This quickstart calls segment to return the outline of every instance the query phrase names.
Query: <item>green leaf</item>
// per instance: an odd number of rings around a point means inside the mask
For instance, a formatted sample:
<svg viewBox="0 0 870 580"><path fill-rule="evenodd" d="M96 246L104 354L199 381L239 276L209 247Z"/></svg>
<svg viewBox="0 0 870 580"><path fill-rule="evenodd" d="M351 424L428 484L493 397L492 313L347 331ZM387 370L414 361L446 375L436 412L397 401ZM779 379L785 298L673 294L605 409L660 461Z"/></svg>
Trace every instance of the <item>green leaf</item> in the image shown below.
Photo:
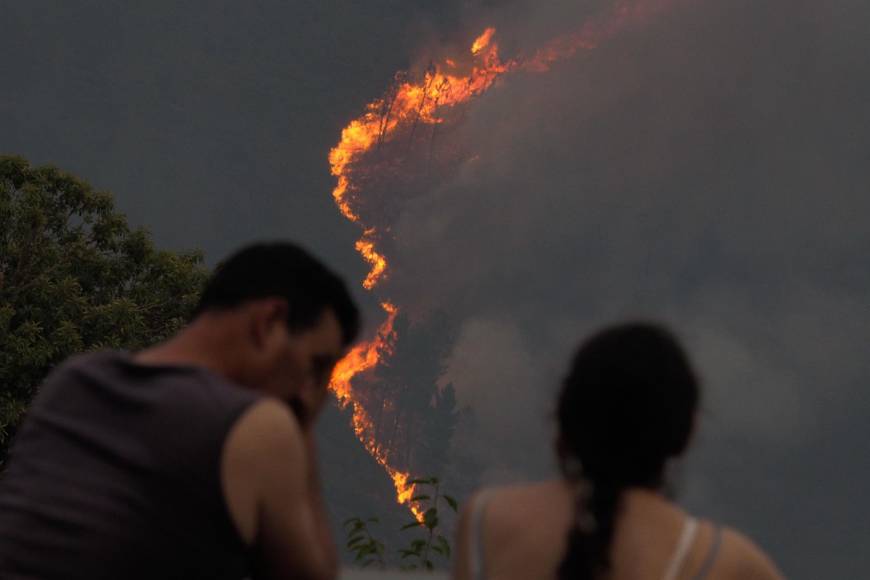
<svg viewBox="0 0 870 580"><path fill-rule="evenodd" d="M400 528L400 532L411 528L418 527L424 525L420 522L415 520L415 521L406 524Z"/></svg>
<svg viewBox="0 0 870 580"><path fill-rule="evenodd" d="M426 541L422 539L417 539L413 541L412 541L411 545L412 549L416 550L420 550L426 547Z"/></svg>
<svg viewBox="0 0 870 580"><path fill-rule="evenodd" d="M451 548L449 543L445 537L441 535L438 535L435 540L436 545L443 553L445 557L449 558L451 553Z"/></svg>
<svg viewBox="0 0 870 580"><path fill-rule="evenodd" d="M435 528L438 524L438 512L436 507L431 507L424 512L423 523L424 526L431 530Z"/></svg>
<svg viewBox="0 0 870 580"><path fill-rule="evenodd" d="M445 494L443 497L447 502L450 507L454 512L458 512L458 504L457 500L453 497Z"/></svg>
<svg viewBox="0 0 870 580"><path fill-rule="evenodd" d="M413 502L428 500L432 498L428 495L418 495L413 497L412 497L410 501Z"/></svg>

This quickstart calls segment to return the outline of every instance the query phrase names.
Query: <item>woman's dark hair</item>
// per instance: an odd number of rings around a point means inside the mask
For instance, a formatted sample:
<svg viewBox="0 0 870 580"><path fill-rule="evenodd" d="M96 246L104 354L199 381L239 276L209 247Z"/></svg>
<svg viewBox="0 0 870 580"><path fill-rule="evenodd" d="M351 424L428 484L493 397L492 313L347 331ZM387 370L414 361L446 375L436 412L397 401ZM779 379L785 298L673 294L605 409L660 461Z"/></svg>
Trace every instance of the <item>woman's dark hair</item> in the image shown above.
<svg viewBox="0 0 870 580"><path fill-rule="evenodd" d="M563 474L578 487L575 522L569 534L567 553L559 568L559 580L589 580L602 577L610 568L610 550L623 491L631 487L657 489L662 487L667 460L682 454L688 445L699 400L699 387L688 359L676 338L661 326L648 323L628 323L604 329L586 341L576 354L558 400L559 453Z"/></svg>
<svg viewBox="0 0 870 580"><path fill-rule="evenodd" d="M205 288L193 316L210 311L231 309L248 301L270 297L286 298L289 306L287 325L292 332L299 332L314 327L327 308L332 309L341 327L343 344L347 346L355 340L360 327L359 312L343 281L316 258L297 245L287 242L273 242L250 245L233 254L218 266Z"/></svg>

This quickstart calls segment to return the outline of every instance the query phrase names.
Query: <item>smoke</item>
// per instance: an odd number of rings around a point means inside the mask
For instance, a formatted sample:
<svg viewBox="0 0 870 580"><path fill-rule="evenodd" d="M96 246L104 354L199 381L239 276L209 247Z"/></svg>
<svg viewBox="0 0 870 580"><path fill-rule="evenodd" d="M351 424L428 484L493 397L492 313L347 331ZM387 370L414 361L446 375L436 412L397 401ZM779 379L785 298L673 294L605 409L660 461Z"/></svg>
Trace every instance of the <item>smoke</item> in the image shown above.
<svg viewBox="0 0 870 580"><path fill-rule="evenodd" d="M850 447L831 433L866 439L870 365L863 350L870 344L868 189L870 178L870 40L857 23L868 21L870 6L856 2L714 1L676 2L674 9L540 75L514 75L471 105L461 126L449 137L471 153L448 179L403 199L392 228L394 269L390 292L422 308L442 308L465 323L449 362L448 377L478 420L464 442L490 470L532 477L546 472L539 458L550 450L548 415L556 385L579 338L604 323L635 316L661 319L680 331L706 382L705 410L696 450L686 470L686 501L703 512L736 524L758 537L792 577L827 575L837 562L840 577L855 576L859 558L840 560L832 550L806 562L801 547L834 545L834 538L855 537L866 511L856 486L828 477L820 487L818 474L839 472L870 485L866 459L847 452L815 454L819 441ZM547 22L561 28L573 13L581 23L590 6L574 9L561 4L550 12L535 2L532 34L504 25L498 32L503 45L529 51ZM789 532L801 519L784 505L811 501L821 523L802 539ZM523 4L511 3L508 11L522 14Z"/></svg>
<svg viewBox="0 0 870 580"><path fill-rule="evenodd" d="M460 437L454 444L454 452L460 452L477 459L484 469L483 479L487 481L502 481L521 478L529 468L540 470L548 465L547 454L536 448L548 435L544 422L549 404L548 397L540 396L539 390L552 391L541 383L536 361L525 344L525 337L518 327L509 319L496 320L471 318L464 324L448 361L448 370L442 380L454 386L460 406L475 409L477 419L470 437ZM516 461L517 454L524 457L522 464Z"/></svg>

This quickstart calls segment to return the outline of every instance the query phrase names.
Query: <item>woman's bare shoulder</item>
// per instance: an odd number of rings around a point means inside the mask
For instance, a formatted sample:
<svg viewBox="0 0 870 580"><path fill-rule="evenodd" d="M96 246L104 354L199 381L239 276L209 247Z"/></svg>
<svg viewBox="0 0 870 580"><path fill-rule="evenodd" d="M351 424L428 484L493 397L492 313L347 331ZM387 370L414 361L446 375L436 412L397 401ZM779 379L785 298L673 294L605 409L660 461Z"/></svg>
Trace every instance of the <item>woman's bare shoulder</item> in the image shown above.
<svg viewBox="0 0 870 580"><path fill-rule="evenodd" d="M562 481L544 481L539 482L497 487L485 491L487 529L501 529L508 533L517 527L527 529L534 527L535 522L547 525L561 525L566 513L572 513L571 507L573 503L571 492Z"/></svg>
<svg viewBox="0 0 870 580"><path fill-rule="evenodd" d="M561 501L568 501L571 496L569 488L563 481L557 480L542 481L499 486L487 488L476 494L476 498L483 497L487 505L487 511L498 511L507 506L513 511L524 508L538 510L542 506L550 506Z"/></svg>
<svg viewBox="0 0 870 580"><path fill-rule="evenodd" d="M782 580L784 577L770 558L757 544L746 535L739 531L729 527L723 527L722 536L722 552L718 568L723 572L722 578L738 578L750 580Z"/></svg>
<svg viewBox="0 0 870 580"><path fill-rule="evenodd" d="M553 479L549 480L491 487L484 489L481 493L486 493L490 500L495 500L502 501L506 500L531 499L544 499L569 494L568 487L562 480Z"/></svg>
<svg viewBox="0 0 870 580"><path fill-rule="evenodd" d="M471 578L472 545L478 538L485 537L488 546L494 538L500 543L505 530L512 527L511 519L514 515L511 507L519 497L526 497L529 493L529 487L535 487L535 483L530 485L492 486L480 489L467 498L461 508L457 527L456 540L457 548L453 572L455 580L465 580ZM481 528L472 529L475 525Z"/></svg>

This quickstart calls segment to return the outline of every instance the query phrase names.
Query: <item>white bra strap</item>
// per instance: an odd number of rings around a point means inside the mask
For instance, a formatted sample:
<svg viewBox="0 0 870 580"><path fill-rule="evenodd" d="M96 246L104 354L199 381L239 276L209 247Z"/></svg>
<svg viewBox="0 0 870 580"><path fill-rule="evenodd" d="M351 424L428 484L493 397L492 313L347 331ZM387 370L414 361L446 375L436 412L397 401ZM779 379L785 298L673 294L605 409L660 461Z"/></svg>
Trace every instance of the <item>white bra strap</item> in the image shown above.
<svg viewBox="0 0 870 580"><path fill-rule="evenodd" d="M662 580L676 580L683 567L686 558L695 540L698 530L698 521L692 517L688 517L683 525L683 529L676 548L670 562L665 574Z"/></svg>

